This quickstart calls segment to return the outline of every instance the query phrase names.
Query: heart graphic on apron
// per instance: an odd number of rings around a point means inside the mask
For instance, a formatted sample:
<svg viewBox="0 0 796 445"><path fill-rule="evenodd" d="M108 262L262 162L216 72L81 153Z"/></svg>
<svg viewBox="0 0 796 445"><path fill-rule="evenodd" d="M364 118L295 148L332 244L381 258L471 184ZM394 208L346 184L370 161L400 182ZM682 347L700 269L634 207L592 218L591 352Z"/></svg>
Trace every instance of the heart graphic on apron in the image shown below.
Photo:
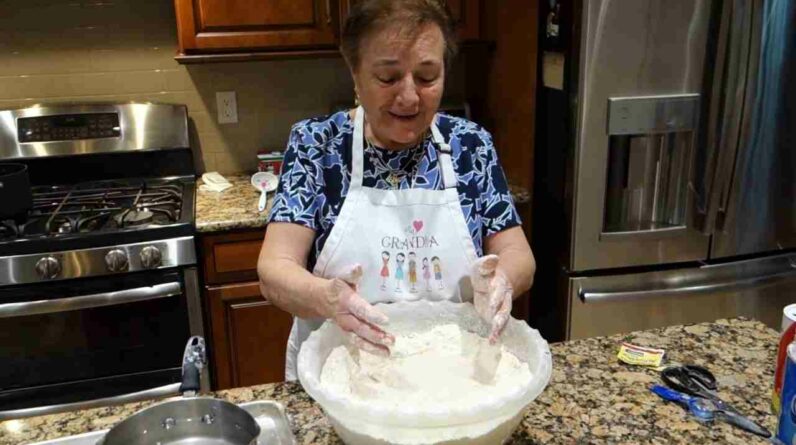
<svg viewBox="0 0 796 445"><path fill-rule="evenodd" d="M423 221L421 220L416 220L414 221L413 222L413 226L416 232L418 232L422 229L423 225Z"/></svg>

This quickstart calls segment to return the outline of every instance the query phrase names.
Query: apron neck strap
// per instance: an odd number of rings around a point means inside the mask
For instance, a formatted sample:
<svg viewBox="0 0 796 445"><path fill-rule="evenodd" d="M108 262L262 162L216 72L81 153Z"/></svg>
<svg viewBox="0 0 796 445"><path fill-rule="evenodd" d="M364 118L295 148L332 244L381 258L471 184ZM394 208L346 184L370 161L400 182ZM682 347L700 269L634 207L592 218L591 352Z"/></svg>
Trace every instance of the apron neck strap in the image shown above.
<svg viewBox="0 0 796 445"><path fill-rule="evenodd" d="M441 169L442 177L445 189L457 188L457 177L453 165L451 155L452 151L450 146L444 139L436 124L438 116L436 114L431 126L433 141L437 147L437 151L439 162Z"/></svg>
<svg viewBox="0 0 796 445"><path fill-rule="evenodd" d="M362 184L363 176L364 138L364 110L362 106L360 106L356 109L354 121L354 130L352 146L352 171L350 184L350 188L361 188Z"/></svg>
<svg viewBox="0 0 796 445"><path fill-rule="evenodd" d="M352 170L350 187L360 188L362 186L363 174L364 140L364 109L360 105L356 110L354 121L354 130L352 148ZM431 125L432 136L434 143L437 147L437 153L441 169L443 182L446 189L455 188L457 184L457 177L453 165L451 155L452 151L450 145L446 143L436 124L437 115Z"/></svg>

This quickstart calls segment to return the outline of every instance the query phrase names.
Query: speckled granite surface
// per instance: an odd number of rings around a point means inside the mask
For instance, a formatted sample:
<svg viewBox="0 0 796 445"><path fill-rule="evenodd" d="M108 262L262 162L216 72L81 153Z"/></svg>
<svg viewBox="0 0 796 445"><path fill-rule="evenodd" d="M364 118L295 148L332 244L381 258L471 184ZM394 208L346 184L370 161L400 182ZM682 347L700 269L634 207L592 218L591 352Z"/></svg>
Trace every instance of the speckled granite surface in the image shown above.
<svg viewBox="0 0 796 445"><path fill-rule="evenodd" d="M203 191L198 186L196 201L196 226L198 232L220 232L241 229L265 227L270 209L274 192L268 193L268 198L265 210L260 213L257 208L260 194L250 183L250 175L225 175L225 177L234 186L222 192ZM197 179L197 186L203 183L201 179Z"/></svg>
<svg viewBox="0 0 796 445"><path fill-rule="evenodd" d="M587 444L595 443L626 444L691 444L714 443L747 445L767 442L725 424L703 425L692 420L676 405L661 400L646 389L659 381L656 371L622 364L615 357L620 342L626 340L637 344L665 348L671 361L707 365L718 377L720 395L738 409L771 429L776 428L776 418L770 413L769 396L773 376L778 334L759 322L741 319L732 319L683 327L679 326L610 337L576 341L551 345L554 360L552 382L528 409L525 417L509 442L513 444ZM106 428L152 402L116 406L0 423L0 445L21 444ZM318 407L296 383L281 383L218 392L217 396L236 402L271 399L284 403L299 444L342 444Z"/></svg>
<svg viewBox="0 0 796 445"><path fill-rule="evenodd" d="M197 190L196 207L196 226L198 232L221 232L239 229L260 228L265 226L274 194L269 192L265 211L259 212L257 208L259 192L250 185L250 175L242 174L225 176L234 186L222 192L212 192ZM520 205L530 202L530 193L526 189L511 185L510 189L516 204ZM201 178L196 183L202 184Z"/></svg>
<svg viewBox="0 0 796 445"><path fill-rule="evenodd" d="M666 349L669 361L707 366L717 377L720 396L743 413L772 430L776 429L776 417L770 413L770 397L779 337L777 332L756 321L733 319L684 327L680 326L604 338L590 339L555 345L551 348L554 358L553 375L549 386L530 408L529 412L513 437L517 443L545 443L568 444L576 443L729 444L755 444L768 442L723 423L706 426L691 420L679 406L662 400L647 389L651 384L661 383L656 371L623 364L615 358L619 343L624 340L635 344Z"/></svg>

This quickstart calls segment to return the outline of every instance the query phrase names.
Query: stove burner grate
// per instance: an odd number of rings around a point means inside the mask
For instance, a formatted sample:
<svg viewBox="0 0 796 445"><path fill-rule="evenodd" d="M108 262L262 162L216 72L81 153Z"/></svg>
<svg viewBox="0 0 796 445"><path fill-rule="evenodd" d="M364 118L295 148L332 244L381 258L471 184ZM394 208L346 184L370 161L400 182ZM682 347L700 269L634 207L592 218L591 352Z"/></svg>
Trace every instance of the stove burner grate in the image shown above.
<svg viewBox="0 0 796 445"><path fill-rule="evenodd" d="M78 184L74 186L41 186L33 188L33 207L24 223L18 224L13 221L0 221L0 240L39 235L57 236L72 233L83 233L145 227L151 225L163 225L177 222L180 218L183 188L182 184L173 182L119 181L98 181Z"/></svg>

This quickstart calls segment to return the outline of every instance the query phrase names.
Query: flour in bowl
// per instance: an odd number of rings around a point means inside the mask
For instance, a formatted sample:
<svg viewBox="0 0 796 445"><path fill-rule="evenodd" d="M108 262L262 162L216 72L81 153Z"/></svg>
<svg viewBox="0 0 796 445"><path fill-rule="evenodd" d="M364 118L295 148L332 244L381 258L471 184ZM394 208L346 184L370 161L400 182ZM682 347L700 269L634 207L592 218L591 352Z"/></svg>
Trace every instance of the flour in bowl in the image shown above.
<svg viewBox="0 0 796 445"><path fill-rule="evenodd" d="M442 409L476 404L493 394L510 392L520 385L526 384L532 377L528 365L500 345L499 358L493 380L486 382L476 377L475 357L477 352L488 345L487 339L462 329L456 324L446 324L437 326L426 332L398 335L390 357L381 357L361 351L358 364L344 345L338 346L332 350L323 367L320 382L321 386L336 394L387 407L395 407L410 404L416 408Z"/></svg>

